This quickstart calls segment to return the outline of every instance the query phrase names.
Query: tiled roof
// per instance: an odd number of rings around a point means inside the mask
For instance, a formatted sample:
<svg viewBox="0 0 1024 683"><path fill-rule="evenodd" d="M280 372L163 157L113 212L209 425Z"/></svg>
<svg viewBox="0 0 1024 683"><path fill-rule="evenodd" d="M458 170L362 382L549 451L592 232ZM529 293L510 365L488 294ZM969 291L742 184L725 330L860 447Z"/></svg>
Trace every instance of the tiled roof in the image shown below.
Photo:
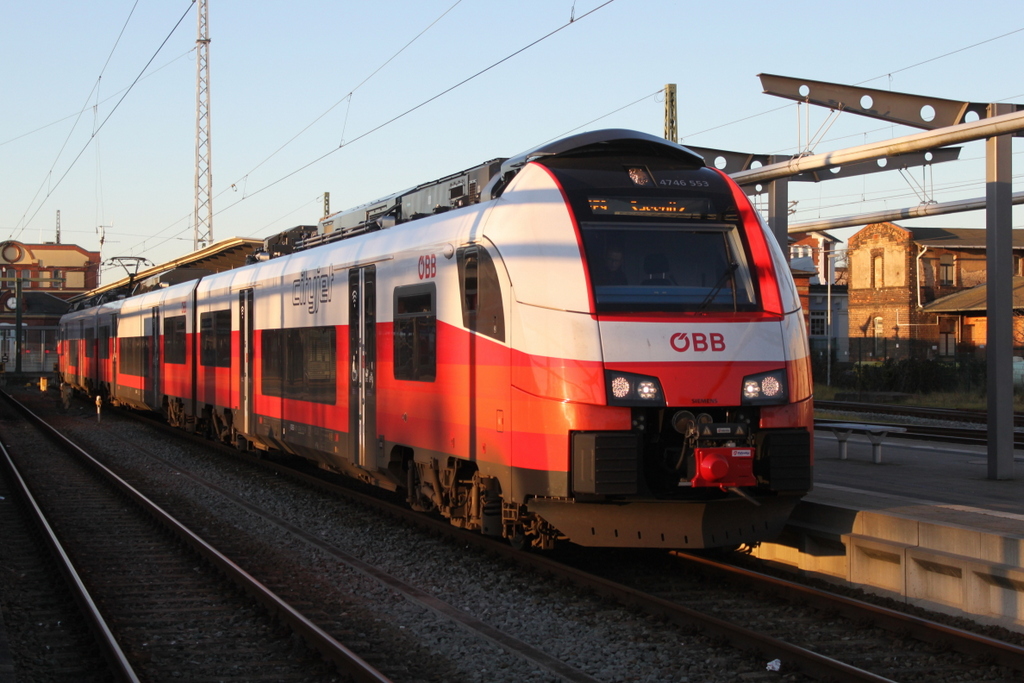
<svg viewBox="0 0 1024 683"><path fill-rule="evenodd" d="M975 287L942 297L923 306L923 310L930 313L985 313L987 309L987 286L983 284ZM1024 309L1024 277L1013 276L1013 309Z"/></svg>

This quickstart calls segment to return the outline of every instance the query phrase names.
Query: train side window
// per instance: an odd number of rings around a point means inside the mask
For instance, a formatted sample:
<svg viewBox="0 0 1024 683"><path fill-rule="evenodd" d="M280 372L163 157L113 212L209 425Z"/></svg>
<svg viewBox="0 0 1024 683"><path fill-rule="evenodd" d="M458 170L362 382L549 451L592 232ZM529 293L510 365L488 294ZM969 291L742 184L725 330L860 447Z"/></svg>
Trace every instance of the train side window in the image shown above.
<svg viewBox="0 0 1024 683"><path fill-rule="evenodd" d="M336 403L337 386L336 331L332 326L278 330L267 329L261 331L261 390L263 395L302 401L332 405Z"/></svg>
<svg viewBox="0 0 1024 683"><path fill-rule="evenodd" d="M146 376L146 370L149 366L150 346L151 337L146 336L141 337L128 337L120 339L120 372L126 375L137 376Z"/></svg>
<svg viewBox="0 0 1024 683"><path fill-rule="evenodd" d="M500 283L495 265L486 249L476 245L459 249L457 255L460 278L460 286L464 327L503 342L505 341L504 313Z"/></svg>
<svg viewBox="0 0 1024 683"><path fill-rule="evenodd" d="M98 334L98 355L99 359L109 359L110 355L110 326L100 326Z"/></svg>
<svg viewBox="0 0 1024 683"><path fill-rule="evenodd" d="M437 344L436 301L436 286L432 283L428 284L399 287L394 290L394 379L433 382L436 378L436 348Z"/></svg>
<svg viewBox="0 0 1024 683"><path fill-rule="evenodd" d="M93 328L86 328L84 332L85 358L90 358L94 357L94 344L95 332Z"/></svg>
<svg viewBox="0 0 1024 683"><path fill-rule="evenodd" d="M163 333L164 339L164 361L169 364L184 364L186 360L186 328L184 315L164 317Z"/></svg>
<svg viewBox="0 0 1024 683"><path fill-rule="evenodd" d="M200 314L200 361L202 365L216 367L231 367L231 315L230 310L222 310Z"/></svg>

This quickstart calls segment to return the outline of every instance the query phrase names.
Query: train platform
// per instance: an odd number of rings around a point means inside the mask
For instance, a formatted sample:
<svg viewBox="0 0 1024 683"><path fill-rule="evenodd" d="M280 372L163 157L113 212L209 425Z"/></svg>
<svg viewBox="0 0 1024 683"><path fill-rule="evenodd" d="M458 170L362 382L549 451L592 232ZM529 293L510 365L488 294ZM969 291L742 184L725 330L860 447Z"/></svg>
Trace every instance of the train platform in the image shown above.
<svg viewBox="0 0 1024 683"><path fill-rule="evenodd" d="M989 480L987 452L984 447L905 439L893 434L885 439L880 463L875 463L869 437L852 435L847 442L848 458L840 460L838 439L828 430L815 431L815 489L803 499L778 543L764 544L754 552L761 558L807 573L935 610L1024 631L1024 451L1015 452L1015 479Z"/></svg>

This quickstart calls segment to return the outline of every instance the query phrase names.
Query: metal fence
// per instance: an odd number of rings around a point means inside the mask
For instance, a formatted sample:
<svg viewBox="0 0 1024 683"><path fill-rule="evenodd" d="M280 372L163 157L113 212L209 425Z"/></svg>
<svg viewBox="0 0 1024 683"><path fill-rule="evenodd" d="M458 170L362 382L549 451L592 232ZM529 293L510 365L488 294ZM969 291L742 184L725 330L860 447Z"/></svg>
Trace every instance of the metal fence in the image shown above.
<svg viewBox="0 0 1024 683"><path fill-rule="evenodd" d="M900 338L851 338L832 343L830 350L827 340L811 339L812 368L815 383L862 392L924 393L941 392L983 392L986 385L986 361L985 348L971 345L959 345L944 355L935 341ZM1024 380L1024 358L1018 363L1014 363L1015 385L1019 387ZM1015 349L1014 356L1024 356L1024 349Z"/></svg>

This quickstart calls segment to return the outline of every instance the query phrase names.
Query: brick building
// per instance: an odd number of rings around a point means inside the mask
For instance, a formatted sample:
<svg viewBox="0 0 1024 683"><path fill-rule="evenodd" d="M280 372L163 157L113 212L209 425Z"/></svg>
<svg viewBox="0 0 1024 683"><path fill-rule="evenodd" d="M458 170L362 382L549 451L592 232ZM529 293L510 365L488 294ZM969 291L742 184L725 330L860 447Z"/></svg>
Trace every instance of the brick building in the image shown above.
<svg viewBox="0 0 1024 683"><path fill-rule="evenodd" d="M101 253L88 251L76 245L64 244L30 244L9 240L0 243L0 362L6 363L6 369L13 371L19 364L15 357L17 345L14 332L19 318L24 332L22 339L20 362L21 370L28 372L48 371L55 359L57 322L68 309L66 300L96 288L98 284Z"/></svg>
<svg viewBox="0 0 1024 683"><path fill-rule="evenodd" d="M849 336L860 340L858 351L860 358L905 356L909 352L911 339L930 356L946 356L954 354L959 344L975 345L980 339L961 313L947 309L941 311L927 306L930 302L985 284L987 277L985 229L906 228L887 222L867 225L848 240L849 296ZM1024 254L1024 231L1013 231L1014 273L1020 276Z"/></svg>

